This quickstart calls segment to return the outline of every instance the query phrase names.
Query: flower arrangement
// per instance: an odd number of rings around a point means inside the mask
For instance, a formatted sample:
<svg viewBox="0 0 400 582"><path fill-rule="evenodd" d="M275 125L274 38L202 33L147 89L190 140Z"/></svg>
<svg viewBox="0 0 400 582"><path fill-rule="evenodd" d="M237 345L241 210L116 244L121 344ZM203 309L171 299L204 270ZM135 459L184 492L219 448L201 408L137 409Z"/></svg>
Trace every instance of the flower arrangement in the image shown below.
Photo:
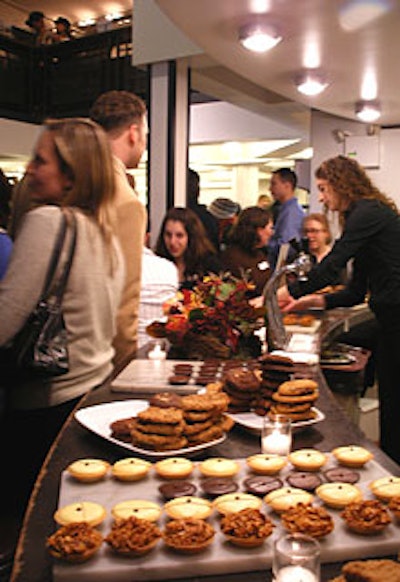
<svg viewBox="0 0 400 582"><path fill-rule="evenodd" d="M154 337L166 337L174 347L179 349L185 357L211 357L223 359L243 356L243 346L252 344L254 331L261 328L264 324L265 308L255 308L249 302L254 286L245 279L239 279L228 273L223 273L218 275L210 274L197 281L191 289L183 289L173 298L164 304L163 309L165 316L165 321L154 322L147 328L147 332Z"/></svg>

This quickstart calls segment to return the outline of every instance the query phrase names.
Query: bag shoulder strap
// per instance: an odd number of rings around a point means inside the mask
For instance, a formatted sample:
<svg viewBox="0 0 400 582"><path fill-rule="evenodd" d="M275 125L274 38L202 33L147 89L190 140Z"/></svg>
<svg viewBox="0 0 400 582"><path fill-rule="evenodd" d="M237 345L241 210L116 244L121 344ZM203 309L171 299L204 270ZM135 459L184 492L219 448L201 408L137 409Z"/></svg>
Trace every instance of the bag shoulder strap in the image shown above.
<svg viewBox="0 0 400 582"><path fill-rule="evenodd" d="M60 225L55 243L50 260L43 289L42 288L41 298L45 298L48 296L52 281L54 277L64 243L65 238L68 224L65 214L62 212Z"/></svg>
<svg viewBox="0 0 400 582"><path fill-rule="evenodd" d="M55 290L54 294L56 298L56 303L61 304L67 282L72 265L76 246L77 238L77 222L75 213L70 209L63 209L63 215L68 214L67 223L72 230L71 237L67 259L64 265L63 271L61 275Z"/></svg>

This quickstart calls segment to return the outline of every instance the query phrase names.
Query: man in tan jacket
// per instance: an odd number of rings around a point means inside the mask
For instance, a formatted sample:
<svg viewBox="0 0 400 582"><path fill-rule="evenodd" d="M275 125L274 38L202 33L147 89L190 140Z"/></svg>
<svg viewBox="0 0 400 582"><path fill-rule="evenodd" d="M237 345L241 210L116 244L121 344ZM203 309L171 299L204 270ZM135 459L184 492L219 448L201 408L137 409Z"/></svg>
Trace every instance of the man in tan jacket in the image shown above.
<svg viewBox="0 0 400 582"><path fill-rule="evenodd" d="M126 170L137 167L147 146L147 137L148 129L146 104L141 98L130 92L112 90L99 96L90 110L90 117L105 129L108 135L114 156L117 194L116 203L118 238L125 257L126 278L122 298L117 317L117 334L113 342L115 350L114 363L114 376L135 356L137 344L138 313L140 296L142 251L147 221L147 212L129 183Z"/></svg>

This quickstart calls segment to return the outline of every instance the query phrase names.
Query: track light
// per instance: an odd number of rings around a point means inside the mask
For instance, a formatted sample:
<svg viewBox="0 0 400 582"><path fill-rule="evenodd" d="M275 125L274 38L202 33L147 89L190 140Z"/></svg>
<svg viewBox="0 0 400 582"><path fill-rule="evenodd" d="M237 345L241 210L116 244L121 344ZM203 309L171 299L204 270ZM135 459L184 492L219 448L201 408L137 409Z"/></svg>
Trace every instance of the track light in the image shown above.
<svg viewBox="0 0 400 582"><path fill-rule="evenodd" d="M239 30L239 42L248 50L261 53L266 52L276 46L282 39L278 32L270 26L265 24L252 24L241 27Z"/></svg>
<svg viewBox="0 0 400 582"><path fill-rule="evenodd" d="M361 100L356 103L355 108L355 112L357 116L361 121L365 122L372 123L378 119L381 115L381 111L380 104L377 100Z"/></svg>
<svg viewBox="0 0 400 582"><path fill-rule="evenodd" d="M298 91L305 95L310 96L314 96L318 95L323 92L328 85L328 83L324 76L319 72L312 70L303 72L299 75L296 81L296 86Z"/></svg>

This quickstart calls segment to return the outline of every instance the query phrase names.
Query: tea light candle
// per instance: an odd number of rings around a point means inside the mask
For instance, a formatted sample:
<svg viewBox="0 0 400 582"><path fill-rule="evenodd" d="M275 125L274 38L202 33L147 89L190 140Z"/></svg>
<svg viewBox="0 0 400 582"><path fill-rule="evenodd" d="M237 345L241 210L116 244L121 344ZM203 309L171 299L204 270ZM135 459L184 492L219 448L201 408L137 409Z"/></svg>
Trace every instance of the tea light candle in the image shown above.
<svg viewBox="0 0 400 582"><path fill-rule="evenodd" d="M163 350L161 345L157 343L156 343L153 348L153 349L148 352L148 358L154 360L165 360L167 355L166 351Z"/></svg>
<svg viewBox="0 0 400 582"><path fill-rule="evenodd" d="M262 437L262 452L264 453L275 454L285 456L289 454L291 446L291 435L287 434L283 434L278 430L276 430Z"/></svg>
<svg viewBox="0 0 400 582"><path fill-rule="evenodd" d="M301 566L293 565L283 567L278 573L274 581L275 582L318 582L318 579L316 575L308 569Z"/></svg>

